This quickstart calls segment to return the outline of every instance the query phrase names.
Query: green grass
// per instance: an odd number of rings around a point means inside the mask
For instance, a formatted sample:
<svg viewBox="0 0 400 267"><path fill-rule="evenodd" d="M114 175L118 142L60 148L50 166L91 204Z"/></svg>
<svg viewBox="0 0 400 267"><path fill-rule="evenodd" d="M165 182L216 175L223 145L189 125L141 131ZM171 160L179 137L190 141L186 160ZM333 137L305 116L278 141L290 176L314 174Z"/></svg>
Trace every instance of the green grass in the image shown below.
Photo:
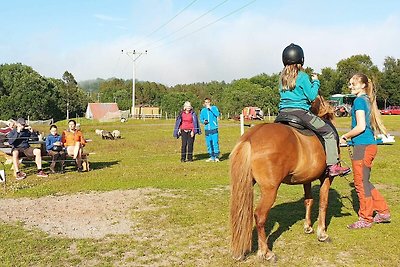
<svg viewBox="0 0 400 267"><path fill-rule="evenodd" d="M207 154L203 135L197 136L195 143L195 162L180 164L180 141L172 137L173 121L157 120L131 120L126 123L99 123L83 120L82 125L85 137L94 140L86 146L86 151L91 152L90 159L92 171L85 173L77 173L70 168L66 174L54 175L44 179L34 177L35 165L22 166L29 176L25 181L16 182L7 168L8 181L6 190L0 190L1 198L37 197L70 194L81 192L104 191L146 188L156 188L165 194L158 193L148 204L158 208L145 210L130 210L130 216L137 224L129 235L114 235L99 239L75 239L51 237L39 230L27 230L22 223L0 223L0 258L1 266L216 266L261 266L254 252L241 264L232 260L229 253L229 195L228 156L240 134L238 122L222 121L220 131L222 161L217 164L206 163ZM357 197L351 182L352 176L335 179L330 191L330 205L328 211L328 233L332 239L331 243L319 243L315 235L302 234L304 212L302 197L302 187L282 185L265 230L271 234L270 241L278 258L277 266L400 266L400 248L397 244L400 237L397 227L400 215L399 143L380 146L372 174L372 181L388 201L392 215L392 224L376 225L369 230L350 231L345 227L356 220ZM95 135L94 129L121 130L123 139L114 141L106 141ZM385 126L392 132L400 132L400 116L383 116ZM339 129L349 128L350 118L338 118L337 123ZM348 152L342 147L342 156L345 162L350 163ZM313 187L314 196L318 199L318 182ZM318 205L314 205L313 220L317 218ZM60 122L60 129L64 128L65 122ZM256 202L259 193L256 185ZM47 128L42 127L41 131L48 132Z"/></svg>

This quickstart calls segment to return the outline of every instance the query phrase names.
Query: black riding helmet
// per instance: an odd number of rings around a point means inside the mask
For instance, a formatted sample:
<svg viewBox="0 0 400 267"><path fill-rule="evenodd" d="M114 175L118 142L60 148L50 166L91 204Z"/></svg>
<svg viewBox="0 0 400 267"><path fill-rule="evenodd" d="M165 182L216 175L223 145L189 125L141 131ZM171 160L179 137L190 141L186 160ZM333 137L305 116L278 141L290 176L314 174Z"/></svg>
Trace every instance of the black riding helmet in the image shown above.
<svg viewBox="0 0 400 267"><path fill-rule="evenodd" d="M303 49L299 46L295 44L292 43L284 49L282 55L282 59L284 66L294 64L299 64L303 65L304 63L304 56Z"/></svg>

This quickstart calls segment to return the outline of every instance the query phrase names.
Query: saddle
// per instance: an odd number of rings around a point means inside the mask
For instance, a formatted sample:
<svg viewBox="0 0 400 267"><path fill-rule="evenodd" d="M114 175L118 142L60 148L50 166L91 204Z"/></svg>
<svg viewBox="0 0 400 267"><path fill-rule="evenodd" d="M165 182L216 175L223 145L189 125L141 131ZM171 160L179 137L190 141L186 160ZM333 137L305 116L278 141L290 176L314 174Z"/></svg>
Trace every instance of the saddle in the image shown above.
<svg viewBox="0 0 400 267"><path fill-rule="evenodd" d="M314 135L317 136L323 146L325 151L325 142L322 136L317 132L313 129L308 127L306 123L298 117L296 115L285 113L279 113L274 122L284 124L289 126L295 129L300 133L306 136L310 136Z"/></svg>

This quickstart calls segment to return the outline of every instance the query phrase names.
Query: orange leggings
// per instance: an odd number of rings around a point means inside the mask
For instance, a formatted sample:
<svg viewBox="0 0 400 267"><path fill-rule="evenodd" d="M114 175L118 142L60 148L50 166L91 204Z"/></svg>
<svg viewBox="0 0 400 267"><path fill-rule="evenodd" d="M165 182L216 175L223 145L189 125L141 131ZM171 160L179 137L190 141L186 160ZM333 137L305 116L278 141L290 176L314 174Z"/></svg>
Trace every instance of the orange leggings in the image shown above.
<svg viewBox="0 0 400 267"><path fill-rule="evenodd" d="M373 221L373 212L375 211L379 213L389 213L389 209L387 203L383 197L370 181L370 174L373 161L377 153L377 145L357 145L359 146L354 146L354 150L352 162L354 181L355 188L359 199L359 209L358 213L359 217L366 221L371 222Z"/></svg>

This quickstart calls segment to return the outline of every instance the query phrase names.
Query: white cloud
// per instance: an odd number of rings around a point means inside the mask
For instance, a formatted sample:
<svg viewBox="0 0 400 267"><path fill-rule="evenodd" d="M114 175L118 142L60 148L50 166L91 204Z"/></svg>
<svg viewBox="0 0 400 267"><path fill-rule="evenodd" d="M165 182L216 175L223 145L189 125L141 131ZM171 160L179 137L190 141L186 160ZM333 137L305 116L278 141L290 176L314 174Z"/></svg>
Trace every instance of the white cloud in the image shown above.
<svg viewBox="0 0 400 267"><path fill-rule="evenodd" d="M267 18L244 14L232 23L223 21L176 42L151 50L136 62L136 78L140 80L148 80L171 85L179 83L208 82L212 80L224 80L228 83L233 79L253 76L264 72L268 74L277 73L282 69L281 52L285 46L293 42L300 44L305 50L305 66L309 66L318 71L324 67L335 67L338 61L356 54L365 54L370 55L374 63L381 67L386 56L400 57L400 51L398 47L400 36L400 27L399 18L392 17L376 25L362 24L362 22L357 26L307 26L284 21L271 20ZM67 51L62 55L58 54L52 54L42 51L31 57L27 63L46 76L61 77L65 70L70 71L77 80L116 77L127 79L132 79L132 60L125 54L121 53L121 49L135 49L131 44L146 43L134 38L125 37L109 43L92 43L78 49Z"/></svg>

